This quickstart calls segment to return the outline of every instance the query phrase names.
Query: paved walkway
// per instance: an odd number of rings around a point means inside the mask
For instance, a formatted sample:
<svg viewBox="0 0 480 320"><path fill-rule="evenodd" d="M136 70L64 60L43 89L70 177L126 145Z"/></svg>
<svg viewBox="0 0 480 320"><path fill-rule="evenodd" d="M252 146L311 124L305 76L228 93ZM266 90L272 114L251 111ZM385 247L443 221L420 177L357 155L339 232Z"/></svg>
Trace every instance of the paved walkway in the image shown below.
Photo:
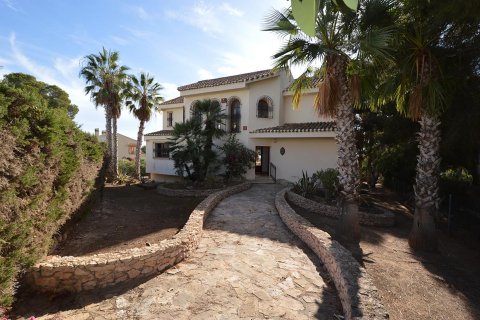
<svg viewBox="0 0 480 320"><path fill-rule="evenodd" d="M122 293L104 297L92 302L81 302L82 296L76 297L79 309L61 311L55 314L45 315L42 319L227 319L333 319L335 314L340 314L340 305L334 289L323 280L328 278L318 259L309 251L288 231L279 218L274 206L274 195L280 186L274 185L254 185L251 189L228 198L221 202L208 218L204 235L197 250L190 258L164 273Z"/></svg>

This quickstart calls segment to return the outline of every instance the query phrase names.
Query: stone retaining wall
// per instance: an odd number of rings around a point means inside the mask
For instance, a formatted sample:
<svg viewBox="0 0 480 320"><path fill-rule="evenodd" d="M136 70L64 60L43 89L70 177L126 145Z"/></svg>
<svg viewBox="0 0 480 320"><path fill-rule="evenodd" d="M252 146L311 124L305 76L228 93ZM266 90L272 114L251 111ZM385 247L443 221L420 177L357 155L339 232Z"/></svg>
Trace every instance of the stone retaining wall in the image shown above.
<svg viewBox="0 0 480 320"><path fill-rule="evenodd" d="M183 260L197 247L202 235L204 220L220 201L231 195L248 189L252 185L248 183L243 183L212 194L201 202L194 210L183 228L172 238L163 240L148 247L130 249L117 252L98 254L90 256L77 257L65 256L49 256L43 261L33 266L26 275L26 281L37 290L45 292L76 292L105 287L138 278L157 274Z"/></svg>
<svg viewBox="0 0 480 320"><path fill-rule="evenodd" d="M288 188L281 190L276 196L275 204L281 218L288 228L310 247L321 260L324 264L334 282L338 292L346 319L388 319L389 316L378 295L377 289L363 267L354 259L350 252L336 241L331 239L329 234L315 227L308 221L296 213L288 204L285 198Z"/></svg>
<svg viewBox="0 0 480 320"><path fill-rule="evenodd" d="M286 194L288 200L294 204L300 207L324 216L335 218L339 219L339 212L337 207L320 203L306 198L291 191L288 191ZM395 215L391 212L387 210L383 210L383 214L374 214L362 211L359 211L360 224L370 226L376 226L387 227L395 225Z"/></svg>
<svg viewBox="0 0 480 320"><path fill-rule="evenodd" d="M165 187L161 185L158 185L156 191L160 194L165 196L174 197L206 197L212 194L220 191L225 189L207 189L203 190L195 189L174 189Z"/></svg>

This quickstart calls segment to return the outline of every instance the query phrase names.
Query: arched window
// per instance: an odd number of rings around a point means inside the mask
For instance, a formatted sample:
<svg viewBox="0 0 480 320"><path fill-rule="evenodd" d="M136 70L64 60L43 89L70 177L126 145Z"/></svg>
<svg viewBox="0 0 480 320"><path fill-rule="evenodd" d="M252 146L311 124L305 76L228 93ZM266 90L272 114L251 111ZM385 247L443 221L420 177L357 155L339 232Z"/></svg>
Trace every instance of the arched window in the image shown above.
<svg viewBox="0 0 480 320"><path fill-rule="evenodd" d="M230 130L231 133L239 133L240 131L240 122L241 118L240 101L235 98L230 101L229 106Z"/></svg>
<svg viewBox="0 0 480 320"><path fill-rule="evenodd" d="M257 118L273 118L273 102L271 98L266 96L264 96L258 100L257 107Z"/></svg>

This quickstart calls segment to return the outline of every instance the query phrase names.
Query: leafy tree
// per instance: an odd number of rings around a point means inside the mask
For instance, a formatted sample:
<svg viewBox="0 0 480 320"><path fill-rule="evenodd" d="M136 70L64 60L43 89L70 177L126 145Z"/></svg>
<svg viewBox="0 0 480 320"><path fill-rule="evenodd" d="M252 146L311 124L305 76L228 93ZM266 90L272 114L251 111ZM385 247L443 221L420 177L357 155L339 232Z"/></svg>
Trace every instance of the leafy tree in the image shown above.
<svg viewBox="0 0 480 320"><path fill-rule="evenodd" d="M219 148L224 154L223 163L225 167L226 171L226 179L229 180L233 178L240 178L246 174L247 170L253 167L255 162L256 156L255 151L249 149L239 141L235 134L228 135L226 142Z"/></svg>
<svg viewBox="0 0 480 320"><path fill-rule="evenodd" d="M121 112L121 105L127 77L126 72L129 68L119 64L119 53L116 51L108 51L104 48L97 54L91 54L84 57L84 63L79 75L84 78L86 82L85 92L91 96L91 99L97 107L102 105L105 109L106 123L106 130L108 171L108 175L110 179L115 179L118 173L117 148L117 120Z"/></svg>
<svg viewBox="0 0 480 320"><path fill-rule="evenodd" d="M314 38L307 35L299 28L289 8L284 12L274 11L267 20L267 30L275 32L286 39L280 50L274 55L276 68L286 68L292 65L310 65L316 62L321 62L323 66L319 69L309 68L293 82L292 87L294 91L293 101L294 107L298 107L303 90L312 87L318 78L323 79L319 83L319 91L314 105L321 115L335 117L337 132L336 139L338 147L338 155L337 168L339 172L339 181L345 200L345 215L342 215L345 230L355 238L359 238L359 219L355 199L360 180L357 151L355 140L353 104L360 102L360 77L365 67L389 58L388 47L392 38L390 15L391 2L372 0L363 2L357 13L345 8L342 3L328 0L320 0Z"/></svg>
<svg viewBox="0 0 480 320"><path fill-rule="evenodd" d="M182 177L185 173L189 179L195 181L203 181L207 175L216 169L217 165L217 154L214 149L213 138L219 138L225 134L223 128L225 116L218 101L206 99L206 100L197 101L193 107L196 115L183 123L175 123L172 141L174 144L172 148L172 157L174 161L177 172Z"/></svg>
<svg viewBox="0 0 480 320"><path fill-rule="evenodd" d="M141 72L138 78L134 75L130 76L131 81L128 87L127 98L126 105L133 114L140 122L137 138L137 143L135 157L135 174L136 178L140 179L140 154L143 137L144 126L146 122L150 121L152 113L158 112L158 105L163 101L163 97L160 96L160 92L163 88L159 83L154 82L154 78L147 73Z"/></svg>

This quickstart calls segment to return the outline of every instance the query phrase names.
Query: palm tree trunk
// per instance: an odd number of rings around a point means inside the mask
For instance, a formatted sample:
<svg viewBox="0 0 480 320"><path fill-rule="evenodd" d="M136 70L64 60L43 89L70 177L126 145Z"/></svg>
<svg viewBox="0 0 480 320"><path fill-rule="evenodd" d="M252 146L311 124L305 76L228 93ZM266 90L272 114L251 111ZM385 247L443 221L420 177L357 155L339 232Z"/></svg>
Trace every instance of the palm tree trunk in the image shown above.
<svg viewBox="0 0 480 320"><path fill-rule="evenodd" d="M118 153L117 149L118 145L117 132L117 119L116 117L112 117L112 161L113 177L116 179L118 176Z"/></svg>
<svg viewBox="0 0 480 320"><path fill-rule="evenodd" d="M106 126L106 139L107 147L106 158L107 164L106 168L107 168L106 176L108 180L112 180L114 175L114 169L112 159L112 115L110 107L106 106L105 108Z"/></svg>
<svg viewBox="0 0 480 320"><path fill-rule="evenodd" d="M420 121L420 131L418 135L419 150L419 154L417 158L416 175L416 180L414 189L415 193L415 206L414 223L409 238L409 243L412 248L423 250L435 250L437 247L437 242L435 222L435 216L439 203L438 189L440 168L440 156L439 152L441 139L440 124L440 119L436 116L432 116L424 114Z"/></svg>
<svg viewBox="0 0 480 320"><path fill-rule="evenodd" d="M333 61L333 70L334 76L338 84L338 103L336 107L336 138L338 155L337 164L337 168L339 172L339 182L342 188L340 205L341 215L341 223L342 233L352 239L356 240L360 238L360 232L358 206L355 199L360 180L359 175L358 155L355 136L354 125L355 116L352 110L353 104L346 74L347 58L338 55Z"/></svg>
<svg viewBox="0 0 480 320"><path fill-rule="evenodd" d="M144 121L140 119L140 123L137 138L137 143L135 153L135 175L139 180L141 179L140 164L140 154L144 128Z"/></svg>

